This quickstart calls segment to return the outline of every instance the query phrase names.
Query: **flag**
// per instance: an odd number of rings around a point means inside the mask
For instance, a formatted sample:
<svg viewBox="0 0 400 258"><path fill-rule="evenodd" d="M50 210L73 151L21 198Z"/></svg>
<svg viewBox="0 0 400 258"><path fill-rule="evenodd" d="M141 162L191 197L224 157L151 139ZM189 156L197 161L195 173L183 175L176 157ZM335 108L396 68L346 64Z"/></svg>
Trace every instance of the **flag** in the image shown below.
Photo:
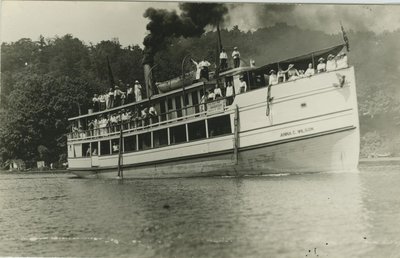
<svg viewBox="0 0 400 258"><path fill-rule="evenodd" d="M346 33L342 24L341 23L341 27L344 43L345 41L347 51L349 52L350 51L349 46L349 41Z"/></svg>

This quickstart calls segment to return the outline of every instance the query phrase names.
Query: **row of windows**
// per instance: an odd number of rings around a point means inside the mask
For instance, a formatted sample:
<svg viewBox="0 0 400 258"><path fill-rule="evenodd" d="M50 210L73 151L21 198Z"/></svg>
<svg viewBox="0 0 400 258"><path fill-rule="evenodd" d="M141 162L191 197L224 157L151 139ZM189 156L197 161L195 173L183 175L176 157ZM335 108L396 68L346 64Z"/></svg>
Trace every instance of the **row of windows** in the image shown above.
<svg viewBox="0 0 400 258"><path fill-rule="evenodd" d="M229 114L217 117L195 122L148 132L136 135L123 137L123 141L121 145L123 146L123 152L130 152L162 147L169 145L177 144L192 141L218 136L228 134L232 132ZM115 154L119 152L120 140L119 138L117 139L105 140L100 142L84 143L81 145L74 145L74 149L69 152L69 157L78 157L96 155L104 155ZM81 146L81 151L76 149Z"/></svg>

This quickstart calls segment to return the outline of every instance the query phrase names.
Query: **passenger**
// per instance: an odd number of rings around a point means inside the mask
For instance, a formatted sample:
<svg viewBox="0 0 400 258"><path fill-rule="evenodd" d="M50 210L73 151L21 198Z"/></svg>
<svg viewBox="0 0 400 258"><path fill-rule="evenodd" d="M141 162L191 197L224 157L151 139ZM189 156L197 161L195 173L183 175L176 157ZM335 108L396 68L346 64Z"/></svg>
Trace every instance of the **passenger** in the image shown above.
<svg viewBox="0 0 400 258"><path fill-rule="evenodd" d="M121 105L122 105L126 104L126 93L122 91L121 100Z"/></svg>
<svg viewBox="0 0 400 258"><path fill-rule="evenodd" d="M245 82L243 77L240 77L240 93L245 93L247 90L247 83Z"/></svg>
<svg viewBox="0 0 400 258"><path fill-rule="evenodd" d="M278 72L277 75L278 79L278 83L283 82L287 81L286 80L286 76L285 73L286 75L285 71L284 71L280 68L278 68Z"/></svg>
<svg viewBox="0 0 400 258"><path fill-rule="evenodd" d="M196 75L195 79L198 80L200 79L201 75L201 68L198 62L197 62L192 59L191 60L194 64L196 67Z"/></svg>
<svg viewBox="0 0 400 258"><path fill-rule="evenodd" d="M208 96L208 92L204 92L206 93L201 97L200 104L200 112L205 112L206 110L206 104Z"/></svg>
<svg viewBox="0 0 400 258"><path fill-rule="evenodd" d="M289 64L288 69L283 72L288 74L288 80L291 81L299 78L299 73L297 69L295 67L294 69L294 64Z"/></svg>
<svg viewBox="0 0 400 258"><path fill-rule="evenodd" d="M228 62L227 64L228 57L227 52L226 54L225 49L222 48L220 55L220 69L223 70L227 69L228 67Z"/></svg>
<svg viewBox="0 0 400 258"><path fill-rule="evenodd" d="M142 91L142 86L140 85L138 80L135 81L134 89L134 93L135 95L136 101L141 101L142 99L142 94L141 89Z"/></svg>
<svg viewBox="0 0 400 258"><path fill-rule="evenodd" d="M204 78L208 80L209 80L209 67L211 64L207 61L204 59L199 63L200 69L201 67L200 78Z"/></svg>
<svg viewBox="0 0 400 258"><path fill-rule="evenodd" d="M117 117L113 114L112 114L109 120L110 121L110 125L111 129L110 132L115 132L117 130L117 126L118 122Z"/></svg>
<svg viewBox="0 0 400 258"><path fill-rule="evenodd" d="M336 70L336 60L334 59L334 55L330 54L328 55L328 59L326 63L326 71L331 71Z"/></svg>
<svg viewBox="0 0 400 258"><path fill-rule="evenodd" d="M106 109L106 98L104 94L100 95L98 99L99 99L100 107L100 111L102 111Z"/></svg>
<svg viewBox="0 0 400 258"><path fill-rule="evenodd" d="M108 121L106 117L104 115L100 120L99 122L100 134L103 135L107 134L107 127Z"/></svg>
<svg viewBox="0 0 400 258"><path fill-rule="evenodd" d="M89 136L94 136L94 121L93 120L89 122L88 126L89 132Z"/></svg>
<svg viewBox="0 0 400 258"><path fill-rule="evenodd" d="M207 100L211 101L215 100L215 95L213 91L208 91L207 94Z"/></svg>
<svg viewBox="0 0 400 258"><path fill-rule="evenodd" d="M99 134L99 122L97 118L96 117L93 121L94 131L94 136L98 136Z"/></svg>
<svg viewBox="0 0 400 258"><path fill-rule="evenodd" d="M158 114L154 106L152 104L149 109L149 115L152 123L157 123L158 121Z"/></svg>
<svg viewBox="0 0 400 258"><path fill-rule="evenodd" d="M227 105L231 105L233 102L233 87L231 82L229 80L226 88L226 89Z"/></svg>
<svg viewBox="0 0 400 258"><path fill-rule="evenodd" d="M305 71L301 69L302 70L298 70L299 74L300 79L301 78L304 78L305 77L304 72L305 74Z"/></svg>
<svg viewBox="0 0 400 258"><path fill-rule="evenodd" d="M338 57L336 61L337 67L337 69L342 68L347 68L348 66L348 59L346 53L342 52L342 53L338 55Z"/></svg>
<svg viewBox="0 0 400 258"><path fill-rule="evenodd" d="M112 148L112 152L115 153L119 152L119 147L117 143L115 142L114 141Z"/></svg>
<svg viewBox="0 0 400 258"><path fill-rule="evenodd" d="M275 71L272 69L270 70L269 81L269 85L275 85L279 83L278 78L278 76L277 76Z"/></svg>
<svg viewBox="0 0 400 258"><path fill-rule="evenodd" d="M93 112L98 112L99 110L99 105L100 107L99 102L98 95L96 94L95 93L93 99L92 97L92 102Z"/></svg>
<svg viewBox="0 0 400 258"><path fill-rule="evenodd" d="M250 67L255 67L256 65L255 60L251 59L250 62Z"/></svg>
<svg viewBox="0 0 400 258"><path fill-rule="evenodd" d="M142 126L146 126L148 124L149 114L149 110L147 107L141 110L141 112Z"/></svg>
<svg viewBox="0 0 400 258"><path fill-rule="evenodd" d="M128 84L127 83L127 88L126 103L133 103L134 99L134 94L133 87Z"/></svg>
<svg viewBox="0 0 400 258"><path fill-rule="evenodd" d="M90 156L91 150L90 152L90 147L89 147L86 152L86 155L87 157Z"/></svg>
<svg viewBox="0 0 400 258"><path fill-rule="evenodd" d="M114 92L112 88L110 88L108 93L108 97L107 108L113 108L114 106Z"/></svg>
<svg viewBox="0 0 400 258"><path fill-rule="evenodd" d="M130 117L126 110L124 110L121 115L122 123L124 131L125 130L129 128L129 126L128 122L130 119Z"/></svg>
<svg viewBox="0 0 400 258"><path fill-rule="evenodd" d="M234 47L234 51L232 52L232 56L234 64L234 68L240 67L240 52L239 52L237 47Z"/></svg>
<svg viewBox="0 0 400 258"><path fill-rule="evenodd" d="M213 94L214 94L214 99L221 98L223 97L221 90L218 86L218 84L216 84L215 87Z"/></svg>
<svg viewBox="0 0 400 258"><path fill-rule="evenodd" d="M315 71L313 67L312 63L309 63L307 70L306 70L304 75L308 77L311 76L313 76L315 73Z"/></svg>
<svg viewBox="0 0 400 258"><path fill-rule="evenodd" d="M122 103L122 96L123 92L118 88L120 87L116 85L115 87L114 94L114 100L115 102L114 107L120 106Z"/></svg>
<svg viewBox="0 0 400 258"><path fill-rule="evenodd" d="M93 151L92 155L95 156L97 156L97 148L94 148Z"/></svg>
<svg viewBox="0 0 400 258"><path fill-rule="evenodd" d="M324 62L324 57L323 59L322 57L318 59L319 64L317 66L317 73L325 72L326 70L326 64Z"/></svg>

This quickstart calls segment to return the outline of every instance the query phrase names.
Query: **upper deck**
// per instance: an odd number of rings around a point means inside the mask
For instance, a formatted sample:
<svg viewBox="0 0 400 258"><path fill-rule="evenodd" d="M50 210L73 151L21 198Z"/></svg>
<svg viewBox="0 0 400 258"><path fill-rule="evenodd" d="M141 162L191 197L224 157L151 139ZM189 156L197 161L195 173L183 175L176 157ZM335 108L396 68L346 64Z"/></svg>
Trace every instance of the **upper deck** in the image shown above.
<svg viewBox="0 0 400 258"><path fill-rule="evenodd" d="M110 136L118 134L122 126L122 131L140 131L156 127L171 126L185 120L194 120L206 116L214 116L232 110L231 105L236 95L242 94L240 88L241 84L240 77L247 83L247 92L269 86L269 71L273 69L280 71L292 64L300 70L306 68L310 63L315 64L317 59L331 54L336 56L343 51L344 44L298 57L277 62L260 67L241 67L222 72L217 80L195 82L193 84L164 93L153 96L149 99L145 99L140 101L104 110L94 113L86 114L68 119L72 122L71 131L68 136L68 141L76 141L89 140L94 138ZM287 74L278 74L279 80L277 85L273 85L278 87L287 81L300 80L310 76L300 75L295 78L288 78ZM204 99L206 92L212 92L217 84L221 89L223 97L215 99ZM233 96L226 97L226 89L227 84L232 84L234 88L233 92ZM153 113L148 112L150 108L153 108ZM336 67L337 70L344 67Z"/></svg>

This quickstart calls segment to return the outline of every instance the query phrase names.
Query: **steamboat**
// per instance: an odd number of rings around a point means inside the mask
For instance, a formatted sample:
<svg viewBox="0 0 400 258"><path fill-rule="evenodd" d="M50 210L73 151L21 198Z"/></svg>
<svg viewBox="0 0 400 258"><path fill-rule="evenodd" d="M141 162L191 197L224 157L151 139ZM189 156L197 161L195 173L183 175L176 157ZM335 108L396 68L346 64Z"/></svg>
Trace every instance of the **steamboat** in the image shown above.
<svg viewBox="0 0 400 258"><path fill-rule="evenodd" d="M75 128L68 136L68 158L69 170L80 177L166 178L171 177L215 176L233 176L284 173L302 173L356 170L359 158L359 127L354 67L347 64L346 44L341 44L325 49L261 66L240 66L215 73L213 78L196 80L190 74L170 81L157 84L159 93L135 102L70 118L71 128ZM305 70L309 65L315 68L318 61L330 56L339 64L332 69L321 71L315 70L315 74L298 74L290 78L282 71L288 67ZM119 122L89 129L86 125L95 119L109 118L112 114L117 116ZM212 99L206 99L207 92L213 92L216 87L222 89L223 96ZM146 88L152 88L151 68L145 66ZM153 108L153 116L140 116L141 109L149 107ZM227 86L233 87L233 95L226 97ZM270 76L277 76L277 83L270 83ZM241 88L243 81L247 84L245 91ZM277 75L272 74L271 70L277 71ZM341 60L345 55L346 61Z"/></svg>

